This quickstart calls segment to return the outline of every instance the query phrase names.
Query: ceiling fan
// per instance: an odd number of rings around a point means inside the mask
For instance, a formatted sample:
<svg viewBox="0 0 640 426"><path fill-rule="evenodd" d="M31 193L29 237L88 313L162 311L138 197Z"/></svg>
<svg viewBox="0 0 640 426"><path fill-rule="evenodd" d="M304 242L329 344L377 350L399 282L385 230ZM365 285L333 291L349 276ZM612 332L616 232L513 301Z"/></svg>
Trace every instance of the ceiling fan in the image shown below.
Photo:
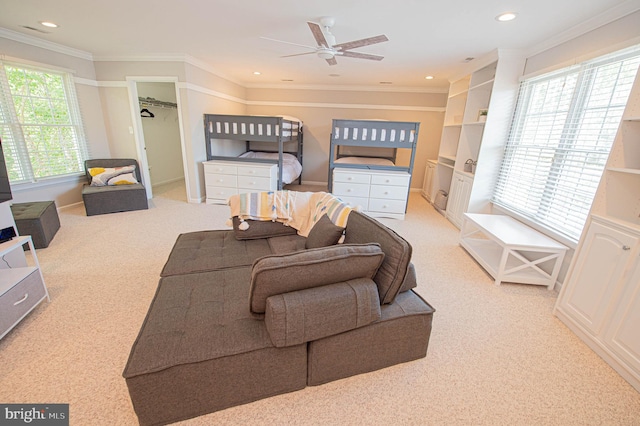
<svg viewBox="0 0 640 426"><path fill-rule="evenodd" d="M272 41L294 45L313 50L310 52L281 56L286 57L300 56L311 54L315 54L319 57L326 60L329 65L337 65L336 56L340 56L354 58L380 61L385 57L378 55L350 51L352 49L362 47L388 41L387 35L380 35L363 39L336 44L335 36L329 31L336 21L333 17L322 17L319 24L314 22L307 22L310 29L317 44L316 47L262 37L264 39Z"/></svg>

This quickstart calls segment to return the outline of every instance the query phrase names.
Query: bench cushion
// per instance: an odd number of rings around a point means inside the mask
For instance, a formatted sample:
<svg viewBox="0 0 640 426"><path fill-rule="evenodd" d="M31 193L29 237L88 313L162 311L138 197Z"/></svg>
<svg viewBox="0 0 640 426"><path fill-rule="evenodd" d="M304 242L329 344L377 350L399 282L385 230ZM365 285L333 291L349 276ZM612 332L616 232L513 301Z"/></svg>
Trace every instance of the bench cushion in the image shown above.
<svg viewBox="0 0 640 426"><path fill-rule="evenodd" d="M272 252L267 239L246 240L241 241L236 239L232 230L215 230L213 231L203 231L181 234L177 240L162 271L160 276L168 276L180 274L209 271L246 266L250 266L255 259L271 254Z"/></svg>

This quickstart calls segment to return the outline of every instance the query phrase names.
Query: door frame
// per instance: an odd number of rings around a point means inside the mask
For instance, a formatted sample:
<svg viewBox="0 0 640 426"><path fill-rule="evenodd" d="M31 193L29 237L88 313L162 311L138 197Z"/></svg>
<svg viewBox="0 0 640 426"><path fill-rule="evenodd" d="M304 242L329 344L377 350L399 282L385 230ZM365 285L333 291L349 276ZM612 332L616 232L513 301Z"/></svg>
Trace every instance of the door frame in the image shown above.
<svg viewBox="0 0 640 426"><path fill-rule="evenodd" d="M178 86L179 80L177 76L128 76L126 77L133 127L133 132L137 154L143 180L146 184L145 187L148 200L153 197L148 161L146 153L146 147L142 122L139 112L139 105L137 83L174 83L176 94L178 121L185 184L187 199L189 199L190 189L187 164L186 151L183 128L183 120L179 88Z"/></svg>

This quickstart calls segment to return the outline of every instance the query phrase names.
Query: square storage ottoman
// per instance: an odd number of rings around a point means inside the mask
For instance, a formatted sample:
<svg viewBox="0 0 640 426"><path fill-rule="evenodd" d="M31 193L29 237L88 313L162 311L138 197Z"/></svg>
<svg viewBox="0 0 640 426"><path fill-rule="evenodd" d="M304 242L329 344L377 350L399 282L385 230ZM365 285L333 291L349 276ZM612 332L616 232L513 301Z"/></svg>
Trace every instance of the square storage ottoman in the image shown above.
<svg viewBox="0 0 640 426"><path fill-rule="evenodd" d="M55 204L53 201L16 203L11 206L12 213L18 230L19 235L31 235L33 242L35 248L46 248L54 237L60 227L60 223Z"/></svg>

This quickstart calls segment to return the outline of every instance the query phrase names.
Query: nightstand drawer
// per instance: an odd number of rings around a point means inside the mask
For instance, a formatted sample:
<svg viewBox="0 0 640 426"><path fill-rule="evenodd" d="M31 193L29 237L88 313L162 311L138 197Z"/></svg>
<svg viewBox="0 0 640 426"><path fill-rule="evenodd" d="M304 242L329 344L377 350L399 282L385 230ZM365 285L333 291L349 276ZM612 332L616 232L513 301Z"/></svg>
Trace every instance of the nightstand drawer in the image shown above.
<svg viewBox="0 0 640 426"><path fill-rule="evenodd" d="M370 174L355 173L340 171L334 171L333 177L335 182L355 183L360 184L370 184Z"/></svg>
<svg viewBox="0 0 640 426"><path fill-rule="evenodd" d="M41 279L39 270L35 270L19 282L0 297L0 335L2 335L11 327L29 312L41 301L46 297L46 291Z"/></svg>
<svg viewBox="0 0 640 426"><path fill-rule="evenodd" d="M408 187L410 176L409 174L384 174L382 175L372 175L371 180L372 185L384 185L401 186Z"/></svg>
<svg viewBox="0 0 640 426"><path fill-rule="evenodd" d="M407 199L407 186L390 186L372 185L370 192L370 197L375 198L386 199L403 200L403 201Z"/></svg>
<svg viewBox="0 0 640 426"><path fill-rule="evenodd" d="M361 184L341 182L334 182L333 189L333 193L337 196L357 197L361 197L365 198L369 197L369 184Z"/></svg>
<svg viewBox="0 0 640 426"><path fill-rule="evenodd" d="M237 187L238 179L236 175L212 174L207 173L205 176L205 182L207 186L228 187L233 188Z"/></svg>
<svg viewBox="0 0 640 426"><path fill-rule="evenodd" d="M237 175L237 168L236 166L217 163L210 163L204 162L204 169L205 173L225 174L232 175Z"/></svg>
<svg viewBox="0 0 640 426"><path fill-rule="evenodd" d="M238 176L238 192L240 193L262 191L276 190L276 182L271 180L269 177L243 176Z"/></svg>
<svg viewBox="0 0 640 426"><path fill-rule="evenodd" d="M373 212L378 212L400 214L405 214L406 202L403 200L387 200L370 198L369 202L369 206L368 211Z"/></svg>

